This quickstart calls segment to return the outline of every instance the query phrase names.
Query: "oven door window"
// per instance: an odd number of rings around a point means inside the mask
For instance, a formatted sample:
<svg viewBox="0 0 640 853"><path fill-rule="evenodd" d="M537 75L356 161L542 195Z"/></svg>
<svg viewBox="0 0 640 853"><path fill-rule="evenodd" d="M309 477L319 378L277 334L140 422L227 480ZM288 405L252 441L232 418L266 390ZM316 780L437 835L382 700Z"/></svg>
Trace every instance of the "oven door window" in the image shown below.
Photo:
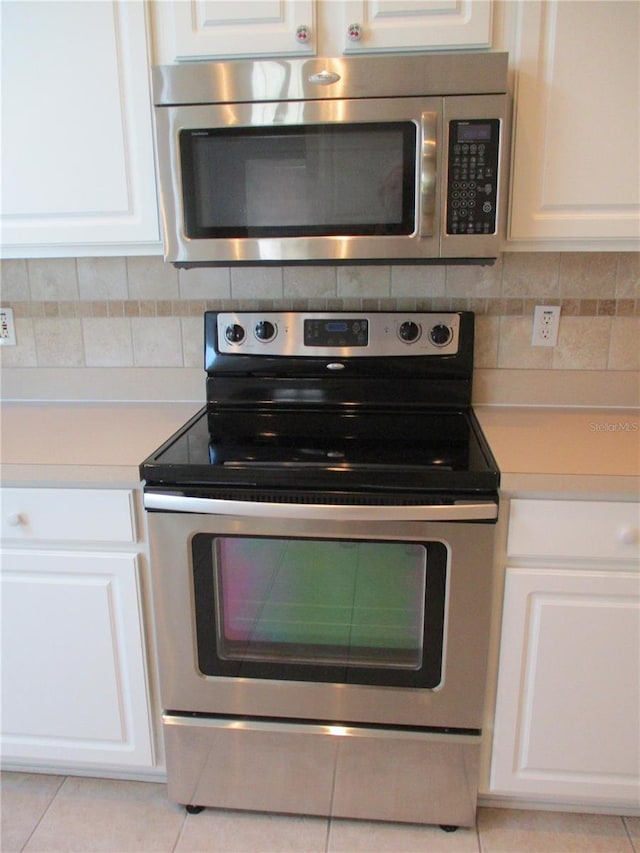
<svg viewBox="0 0 640 853"><path fill-rule="evenodd" d="M379 235L412 234L415 229L416 125L412 122L387 123L329 124L255 128L189 129L180 131L180 149L186 237L193 239Z"/></svg>
<svg viewBox="0 0 640 853"><path fill-rule="evenodd" d="M442 543L324 540L198 535L192 541L198 661L203 675L432 687L441 682L447 551Z"/></svg>

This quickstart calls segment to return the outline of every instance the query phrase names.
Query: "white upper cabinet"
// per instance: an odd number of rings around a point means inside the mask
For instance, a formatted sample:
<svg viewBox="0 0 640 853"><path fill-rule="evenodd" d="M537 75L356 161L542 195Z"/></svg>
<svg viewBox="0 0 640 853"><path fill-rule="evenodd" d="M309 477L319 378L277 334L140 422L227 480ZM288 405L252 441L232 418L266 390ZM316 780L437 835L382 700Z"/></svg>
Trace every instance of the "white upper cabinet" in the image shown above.
<svg viewBox="0 0 640 853"><path fill-rule="evenodd" d="M232 0L176 0L155 0L152 6L155 28L155 62L162 63L187 60L247 57L337 55L349 53L453 48L486 47L490 45L491 15L491 0Z"/></svg>
<svg viewBox="0 0 640 853"><path fill-rule="evenodd" d="M159 228L155 184L145 13L143 0L102 0L91 1L2 2L2 256L19 257L133 253L159 251Z"/></svg>
<svg viewBox="0 0 640 853"><path fill-rule="evenodd" d="M330 10L336 5L336 18L339 10L343 13L343 25L344 53L376 51L471 48L485 48L491 45L491 1L487 0L345 0L345 2L330 5Z"/></svg>
<svg viewBox="0 0 640 853"><path fill-rule="evenodd" d="M510 50L516 71L514 143L511 188L509 240L528 241L530 248L636 250L640 244L640 112L640 3L617 0L606 2L548 0L541 2L530 1L512 5L516 15L515 43Z"/></svg>
<svg viewBox="0 0 640 853"><path fill-rule="evenodd" d="M156 6L157 13L164 15L164 25L172 28L173 46L168 46L173 55L168 61L190 59L284 55L311 55L315 53L315 10L313 0L193 0L185 0L168 4L162 0Z"/></svg>

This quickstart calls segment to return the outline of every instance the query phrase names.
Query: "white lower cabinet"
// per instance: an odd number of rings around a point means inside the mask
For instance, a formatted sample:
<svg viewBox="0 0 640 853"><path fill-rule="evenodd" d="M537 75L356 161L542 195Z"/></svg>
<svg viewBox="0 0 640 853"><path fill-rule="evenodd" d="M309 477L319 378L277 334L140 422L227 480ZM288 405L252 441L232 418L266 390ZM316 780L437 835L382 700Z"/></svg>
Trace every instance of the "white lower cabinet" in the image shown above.
<svg viewBox="0 0 640 853"><path fill-rule="evenodd" d="M637 808L640 804L640 576L638 562L639 507L635 504L513 500L508 542L509 560L506 576L490 789L490 793L547 802L589 804L596 808Z"/></svg>
<svg viewBox="0 0 640 853"><path fill-rule="evenodd" d="M154 759L142 614L140 550L135 544L132 492L124 490L43 489L10 489L3 491L3 522L8 518L2 558L1 588L2 622L2 754L4 766L59 767L69 769L125 771L151 769ZM103 532L101 541L86 542L86 529ZM47 541L33 540L32 531L47 530ZM114 510L112 526L104 510ZM71 531L74 526L78 533L75 542ZM56 528L66 541L56 539Z"/></svg>

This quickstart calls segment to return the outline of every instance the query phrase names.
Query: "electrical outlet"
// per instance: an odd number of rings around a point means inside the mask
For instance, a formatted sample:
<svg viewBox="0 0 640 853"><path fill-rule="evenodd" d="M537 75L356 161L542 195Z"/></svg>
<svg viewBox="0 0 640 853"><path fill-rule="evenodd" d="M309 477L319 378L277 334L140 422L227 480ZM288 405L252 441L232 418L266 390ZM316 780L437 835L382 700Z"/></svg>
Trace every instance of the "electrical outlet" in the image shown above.
<svg viewBox="0 0 640 853"><path fill-rule="evenodd" d="M559 306L536 306L534 313L532 337L532 346L540 346L555 347L557 343L561 310Z"/></svg>
<svg viewBox="0 0 640 853"><path fill-rule="evenodd" d="M7 308L0 308L0 345L7 346L15 346L16 344L15 326L14 321L13 309Z"/></svg>

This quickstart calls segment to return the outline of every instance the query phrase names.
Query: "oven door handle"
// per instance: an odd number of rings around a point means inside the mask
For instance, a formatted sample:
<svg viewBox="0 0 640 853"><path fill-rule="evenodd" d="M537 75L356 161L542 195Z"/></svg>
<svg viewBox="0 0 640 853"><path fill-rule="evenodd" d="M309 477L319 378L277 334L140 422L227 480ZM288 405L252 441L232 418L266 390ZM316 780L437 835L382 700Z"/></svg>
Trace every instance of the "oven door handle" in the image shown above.
<svg viewBox="0 0 640 853"><path fill-rule="evenodd" d="M444 505L372 505L295 504L254 501L228 500L194 497L168 493L149 492L144 494L144 509L161 511L264 518L285 518L307 520L350 521L480 521L497 519L498 505L496 500L458 501Z"/></svg>

